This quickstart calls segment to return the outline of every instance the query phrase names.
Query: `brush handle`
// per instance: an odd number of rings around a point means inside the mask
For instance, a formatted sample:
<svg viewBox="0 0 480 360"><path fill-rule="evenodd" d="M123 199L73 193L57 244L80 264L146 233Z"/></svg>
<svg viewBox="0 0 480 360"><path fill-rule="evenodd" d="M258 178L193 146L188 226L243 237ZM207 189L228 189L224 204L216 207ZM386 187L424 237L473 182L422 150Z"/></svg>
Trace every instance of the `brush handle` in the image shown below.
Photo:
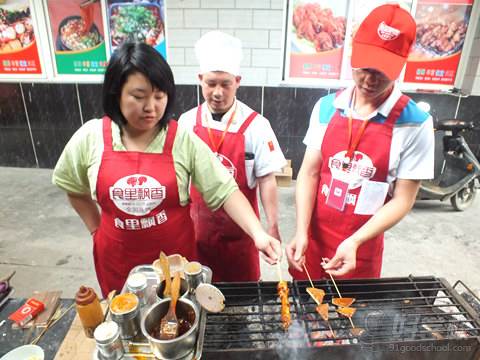
<svg viewBox="0 0 480 360"><path fill-rule="evenodd" d="M10 274L5 277L1 279L0 278L0 282L9 282L9 281L16 273L15 269L14 271L13 269Z"/></svg>
<svg viewBox="0 0 480 360"><path fill-rule="evenodd" d="M162 251L159 258L160 259L160 263L164 277L165 277L165 283L164 296L170 296L171 292L171 279L169 261L165 253Z"/></svg>
<svg viewBox="0 0 480 360"><path fill-rule="evenodd" d="M180 280L180 273L178 272L176 272L174 278L172 282L171 291L171 300L170 307L174 309L175 309L177 301L179 296L180 286L181 281Z"/></svg>

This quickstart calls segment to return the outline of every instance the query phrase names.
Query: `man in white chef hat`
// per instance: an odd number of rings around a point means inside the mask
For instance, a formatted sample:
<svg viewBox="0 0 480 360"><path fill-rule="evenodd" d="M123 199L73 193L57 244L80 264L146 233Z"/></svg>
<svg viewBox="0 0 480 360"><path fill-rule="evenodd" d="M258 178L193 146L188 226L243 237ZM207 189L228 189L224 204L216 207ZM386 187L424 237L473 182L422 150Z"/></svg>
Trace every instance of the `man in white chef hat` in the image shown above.
<svg viewBox="0 0 480 360"><path fill-rule="evenodd" d="M195 51L200 67L198 77L205 101L201 105L182 114L179 120L180 125L193 131L207 144L236 180L240 189L258 214L257 186L267 219L269 235L279 239L277 188L274 173L287 164L268 120L237 99L236 94L241 82L240 67L242 56L241 40L219 31L212 31L203 35L195 45ZM210 211L192 185L191 197L192 201L191 212L195 227L199 261L213 269L213 281L257 281L260 277L259 254L251 237L230 219L223 210Z"/></svg>

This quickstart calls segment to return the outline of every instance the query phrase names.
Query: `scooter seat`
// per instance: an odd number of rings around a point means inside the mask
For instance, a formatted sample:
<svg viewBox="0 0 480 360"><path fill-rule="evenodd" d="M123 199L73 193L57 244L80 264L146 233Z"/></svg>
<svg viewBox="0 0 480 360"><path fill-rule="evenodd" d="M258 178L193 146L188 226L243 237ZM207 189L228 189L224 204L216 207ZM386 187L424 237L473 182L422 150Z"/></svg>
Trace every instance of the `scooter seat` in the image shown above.
<svg viewBox="0 0 480 360"><path fill-rule="evenodd" d="M473 129L474 127L474 123L472 122L468 122L457 119L449 119L447 120L440 120L437 122L436 129L446 131L458 131L462 130Z"/></svg>

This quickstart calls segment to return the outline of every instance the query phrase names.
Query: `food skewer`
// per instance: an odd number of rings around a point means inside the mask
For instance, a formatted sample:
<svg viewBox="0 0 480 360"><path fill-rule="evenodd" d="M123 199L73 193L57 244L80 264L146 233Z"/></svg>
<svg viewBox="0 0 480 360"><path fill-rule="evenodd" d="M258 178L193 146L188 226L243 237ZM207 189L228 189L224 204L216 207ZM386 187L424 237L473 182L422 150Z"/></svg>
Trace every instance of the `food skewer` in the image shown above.
<svg viewBox="0 0 480 360"><path fill-rule="evenodd" d="M310 282L311 286L311 287L315 289L315 287L313 283L309 273L305 264L303 264L304 269ZM335 333L334 333L329 321L326 319L324 319L328 326L330 331L333 338L335 338ZM319 301L319 299L311 294L311 293L307 291L309 294L314 300L318 306L322 305L321 301Z"/></svg>
<svg viewBox="0 0 480 360"><path fill-rule="evenodd" d="M305 263L304 262L303 266L309 280L312 288L314 288L315 287L313 283L310 275L308 271Z"/></svg>
<svg viewBox="0 0 480 360"><path fill-rule="evenodd" d="M280 264L280 262L277 262L277 269L279 280L277 287L277 292L279 297L281 301L281 319L284 330L287 330L291 323L291 319L289 299L288 300L289 294L288 283L282 279Z"/></svg>
<svg viewBox="0 0 480 360"><path fill-rule="evenodd" d="M342 296L333 277L329 271L328 273L329 275L340 298L342 298ZM352 328L355 328L355 326L351 318L352 317L348 317L349 320L352 326ZM322 258L322 259L325 263L327 259L326 258Z"/></svg>

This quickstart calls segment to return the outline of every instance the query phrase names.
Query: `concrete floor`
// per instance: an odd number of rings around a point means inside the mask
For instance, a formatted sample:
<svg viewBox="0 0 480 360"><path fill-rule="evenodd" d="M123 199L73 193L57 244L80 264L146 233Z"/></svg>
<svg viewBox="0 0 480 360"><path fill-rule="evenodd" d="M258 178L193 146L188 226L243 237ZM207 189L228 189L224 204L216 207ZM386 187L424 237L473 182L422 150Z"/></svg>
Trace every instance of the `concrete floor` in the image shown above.
<svg viewBox="0 0 480 360"><path fill-rule="evenodd" d="M0 277L12 270L17 272L12 281L17 297L27 297L35 290L63 290L63 297L72 297L80 285L89 285L98 290L93 266L92 245L89 234L78 217L70 207L64 193L51 184L51 170L35 169L0 168ZM386 234L384 263L382 276L387 277L431 275L445 278L453 284L457 279L461 279L479 294L480 286L479 260L480 254L480 221L478 217L480 209L480 200L477 200L473 207L464 213L454 212L449 203L434 201L418 202L410 214L399 224ZM295 229L294 187L280 189L280 229L284 243L289 243ZM276 268L262 262L262 279L267 280L277 280ZM282 265L285 278L289 278L285 259Z"/></svg>

